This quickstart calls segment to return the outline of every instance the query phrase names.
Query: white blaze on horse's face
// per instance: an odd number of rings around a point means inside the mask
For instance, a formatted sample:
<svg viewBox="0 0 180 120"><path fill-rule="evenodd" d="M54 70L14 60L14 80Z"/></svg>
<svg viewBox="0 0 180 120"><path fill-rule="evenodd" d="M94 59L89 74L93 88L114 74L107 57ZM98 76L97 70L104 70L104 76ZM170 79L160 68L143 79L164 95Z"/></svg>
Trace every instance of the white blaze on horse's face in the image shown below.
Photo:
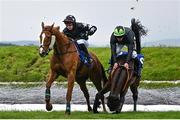
<svg viewBox="0 0 180 120"><path fill-rule="evenodd" d="M40 55L43 54L44 50L43 47L44 47L43 43L44 44L45 33L44 32L41 36L42 38L40 42L40 46L39 51Z"/></svg>
<svg viewBox="0 0 180 120"><path fill-rule="evenodd" d="M44 56L48 54L50 50L52 50L55 43L56 38L55 35L52 35L48 38L47 38L45 33L42 33L41 38L40 48L39 51L40 55Z"/></svg>
<svg viewBox="0 0 180 120"><path fill-rule="evenodd" d="M42 36L42 40L40 44L43 46L44 45L45 33L43 33Z"/></svg>

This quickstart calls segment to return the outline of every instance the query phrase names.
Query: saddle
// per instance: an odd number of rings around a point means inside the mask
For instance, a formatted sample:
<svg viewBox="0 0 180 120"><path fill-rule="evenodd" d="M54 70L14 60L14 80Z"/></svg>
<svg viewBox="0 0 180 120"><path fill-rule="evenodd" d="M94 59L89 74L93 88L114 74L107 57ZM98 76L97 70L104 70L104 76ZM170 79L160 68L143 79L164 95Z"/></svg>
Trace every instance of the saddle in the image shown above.
<svg viewBox="0 0 180 120"><path fill-rule="evenodd" d="M141 68L143 67L144 58L144 55L142 54L137 54L137 57L133 59L136 59L138 62L138 66L136 67ZM122 51L118 54L117 54L116 58L120 59L123 58L127 57L128 53L129 52Z"/></svg>

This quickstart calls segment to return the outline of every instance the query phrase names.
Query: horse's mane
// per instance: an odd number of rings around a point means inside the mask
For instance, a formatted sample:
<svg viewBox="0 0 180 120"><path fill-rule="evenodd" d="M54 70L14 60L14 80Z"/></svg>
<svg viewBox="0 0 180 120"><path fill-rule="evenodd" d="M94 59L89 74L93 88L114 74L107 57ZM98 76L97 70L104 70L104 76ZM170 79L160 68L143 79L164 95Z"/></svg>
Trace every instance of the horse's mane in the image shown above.
<svg viewBox="0 0 180 120"><path fill-rule="evenodd" d="M61 36L61 37L65 39L69 39L64 33L60 31L60 27L58 26L54 27L53 26L52 32L53 34L57 34Z"/></svg>

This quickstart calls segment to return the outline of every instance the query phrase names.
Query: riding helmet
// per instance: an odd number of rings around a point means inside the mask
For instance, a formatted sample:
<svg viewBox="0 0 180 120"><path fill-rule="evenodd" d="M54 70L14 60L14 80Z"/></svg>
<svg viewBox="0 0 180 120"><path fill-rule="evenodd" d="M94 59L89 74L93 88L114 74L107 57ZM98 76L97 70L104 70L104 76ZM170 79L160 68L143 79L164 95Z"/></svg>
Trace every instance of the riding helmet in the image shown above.
<svg viewBox="0 0 180 120"><path fill-rule="evenodd" d="M122 26L117 26L114 30L113 34L115 35L113 36L120 37L121 37L125 35L125 28Z"/></svg>
<svg viewBox="0 0 180 120"><path fill-rule="evenodd" d="M73 15L70 15L66 16L66 17L63 21L64 23L68 22L72 23L76 23L76 20L74 16Z"/></svg>

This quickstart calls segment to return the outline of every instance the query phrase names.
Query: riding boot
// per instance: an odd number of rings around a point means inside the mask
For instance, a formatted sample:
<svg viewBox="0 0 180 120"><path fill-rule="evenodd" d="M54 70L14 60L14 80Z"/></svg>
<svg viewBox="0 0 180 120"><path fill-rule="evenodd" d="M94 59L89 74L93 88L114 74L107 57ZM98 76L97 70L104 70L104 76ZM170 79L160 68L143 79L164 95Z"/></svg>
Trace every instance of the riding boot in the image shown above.
<svg viewBox="0 0 180 120"><path fill-rule="evenodd" d="M87 62L90 64L92 60L89 55L88 51L85 45L83 44L79 44L81 51L82 49L85 54L86 59L87 57Z"/></svg>
<svg viewBox="0 0 180 120"><path fill-rule="evenodd" d="M135 63L134 66L135 64L134 68L135 66L135 71L137 78L139 78L140 80L141 76L142 64L137 60L139 59L135 59Z"/></svg>

